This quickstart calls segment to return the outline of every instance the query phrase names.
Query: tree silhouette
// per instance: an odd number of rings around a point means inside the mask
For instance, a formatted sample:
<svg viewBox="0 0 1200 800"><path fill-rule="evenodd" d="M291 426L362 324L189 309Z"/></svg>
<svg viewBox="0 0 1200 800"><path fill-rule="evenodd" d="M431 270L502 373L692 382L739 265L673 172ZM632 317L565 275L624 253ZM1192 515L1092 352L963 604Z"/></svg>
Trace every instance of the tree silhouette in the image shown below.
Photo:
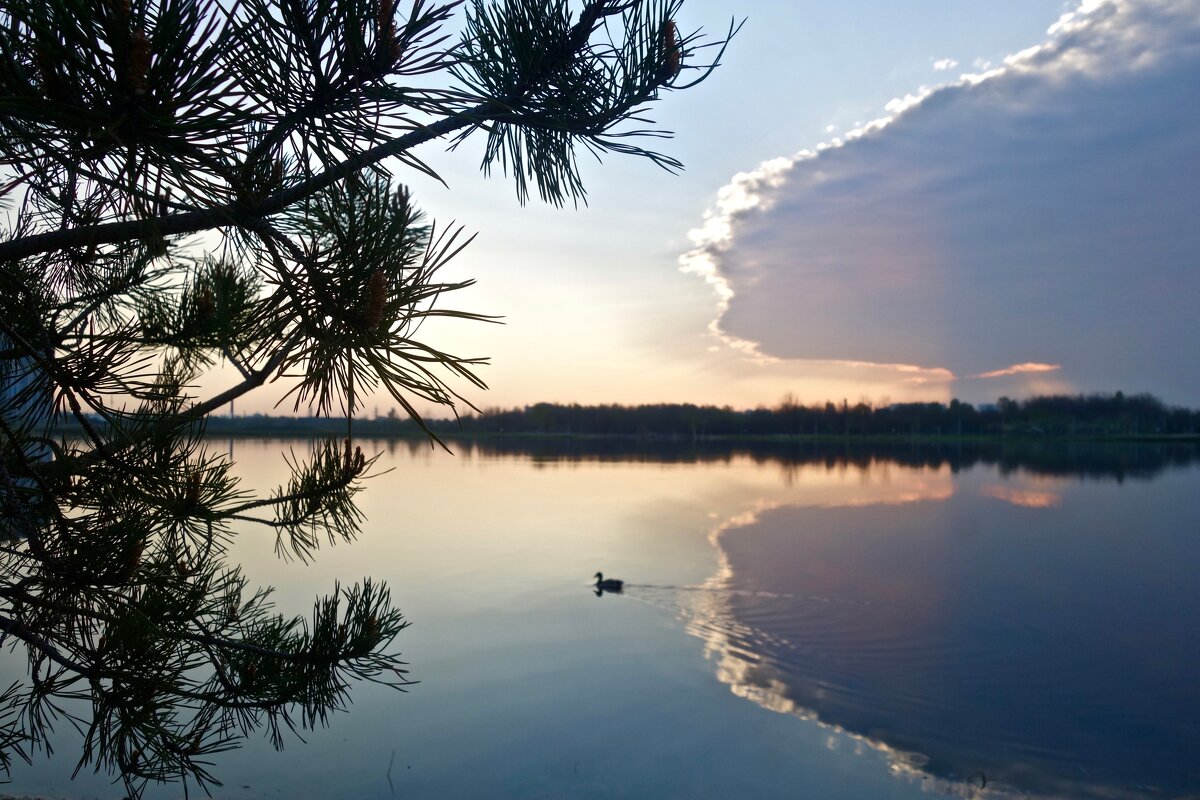
<svg viewBox="0 0 1200 800"><path fill-rule="evenodd" d="M0 194L9 215L0 255L0 637L28 653L29 676L0 695L0 760L46 748L50 724L66 717L85 734L80 767L118 773L134 796L150 781L212 782L206 759L263 727L278 745L287 729L316 726L345 704L352 680L369 680L403 688L407 677L392 642L406 624L385 587L371 582L333 589L306 618L280 616L225 557L231 536L255 526L274 531L280 552L309 559L321 541L352 540L362 521L353 501L375 460L353 443L351 422L368 392L383 390L419 424L418 400L453 408L465 401L456 385L484 386L472 370L482 360L450 354L417 337L429 317L483 318L441 306L443 296L470 283L440 281L438 270L470 241L462 231L426 221L392 175L404 169L433 174L417 151L438 139L456 148L478 131L484 138L483 169L507 173L523 203L533 194L556 205L585 199L576 154L637 154L673 171L679 163L638 143L666 135L643 117L649 104L710 74L729 36L708 43L677 28L680 0L588 0L575 9L565 0L444 3L386 0L19 0L0 6ZM230 461L204 444L205 418L248 392L276 379L287 382L293 406L347 417L345 441L327 441L291 464L292 478L267 496L253 496L232 476ZM223 360L241 375L235 386L204 397L195 389ZM65 420L81 432L69 438L55 434ZM460 34L447 33L455 12L463 11Z"/></svg>

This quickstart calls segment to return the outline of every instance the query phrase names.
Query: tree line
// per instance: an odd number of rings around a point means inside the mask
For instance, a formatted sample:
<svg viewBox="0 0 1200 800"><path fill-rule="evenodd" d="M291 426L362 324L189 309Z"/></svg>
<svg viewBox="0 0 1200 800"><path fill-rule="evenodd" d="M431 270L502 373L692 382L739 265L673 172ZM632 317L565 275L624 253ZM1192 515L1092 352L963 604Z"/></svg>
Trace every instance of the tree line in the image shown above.
<svg viewBox="0 0 1200 800"><path fill-rule="evenodd" d="M1170 406L1150 394L1115 394L1048 395L1016 400L1003 396L995 403L975 405L960 400L872 405L865 402L804 405L788 397L777 405L746 410L689 404L603 405L540 403L512 409L491 409L450 420L426 420L431 430L439 437L513 435L595 436L690 439L737 437L1047 437L1067 438L1196 436L1200 429L1200 410ZM291 418L254 415L246 417L209 419L209 432L265 435L304 432L333 434L345 430L345 420L325 418ZM415 422L393 415L354 420L357 435L392 435L420 432Z"/></svg>

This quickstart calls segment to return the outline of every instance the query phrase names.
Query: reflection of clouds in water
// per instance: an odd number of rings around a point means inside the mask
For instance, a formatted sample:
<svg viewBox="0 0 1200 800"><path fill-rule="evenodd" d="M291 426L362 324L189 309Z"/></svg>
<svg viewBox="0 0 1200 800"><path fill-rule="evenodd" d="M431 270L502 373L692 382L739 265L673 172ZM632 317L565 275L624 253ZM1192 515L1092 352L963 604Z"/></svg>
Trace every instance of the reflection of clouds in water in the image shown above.
<svg viewBox="0 0 1200 800"><path fill-rule="evenodd" d="M909 491L899 493L889 498L883 499L872 499L866 498L856 501L848 501L826 504L820 507L833 508L862 507L880 505L905 505L920 502L949 500L953 495L955 490L952 484L941 485L925 484L920 484Z"/></svg>
<svg viewBox="0 0 1200 800"><path fill-rule="evenodd" d="M843 743L852 743L856 755L877 754L884 758L890 773L942 794L966 798L1004 797L1002 786L982 787L971 782L946 781L922 770L928 759L923 755L897 749L880 740L858 734L821 719L816 710L799 705L789 695L789 688L769 661L758 655L753 648L756 644L800 650L800 644L736 620L730 599L747 594L780 596L775 593L748 593L734 588L732 562L719 540L727 531L752 527L768 512L787 507L811 505L759 499L752 508L719 521L707 536L717 558L717 568L698 591L680 599L686 632L704 642L704 657L716 664L716 677L735 695L776 713L791 715L830 731L826 746L831 750L839 749ZM909 504L924 501L945 501L954 495L954 485L948 480L943 483L928 481L917 472L911 486L890 486L891 471L885 471L883 485L891 491L876 497L857 497L817 504L821 507L855 507ZM820 603L847 603L827 597L788 595L789 599ZM861 478L864 483L878 481L881 474L864 469Z"/></svg>
<svg viewBox="0 0 1200 800"><path fill-rule="evenodd" d="M1016 506L1028 508L1053 508L1062 505L1062 496L1054 491L1023 489L996 484L989 484L981 488L981 493L985 496L1004 501Z"/></svg>
<svg viewBox="0 0 1200 800"><path fill-rule="evenodd" d="M1061 774L1034 759L1000 763L1005 778L966 767L971 758L947 769L946 752L935 742L912 738L910 731L853 722L853 717L833 717L848 686L827 680L841 676L839 658L856 658L855 646L886 646L881 639L856 640L857 636L873 633L871 629L843 630L856 643L828 639L829 630L847 620L839 614L849 606L896 605L895 609L866 610L857 620L901 621L906 614L919 609L912 597L892 597L871 578L875 596L823 597L818 594L759 591L736 571L726 535L736 531L740 537L782 515L805 509L881 507L948 500L954 493L952 483L931 482L921 485L922 475L892 474L896 484L874 498L842 503L790 502L781 499L759 500L749 509L714 518L708 537L717 560L716 570L697 591L676 593L686 632L704 642L704 657L714 664L716 676L735 695L773 712L792 716L828 731L830 749L851 749L869 759L880 759L893 776L933 792L960 798L1069 798L1086 797L1127 800L1165 796L1155 790L1124 786L1091 777L1081 762L1077 775ZM1017 487L985 482L980 493L1021 507L1052 508L1062 503L1056 482L1020 482ZM808 622L779 629L756 603L758 598L787 598L781 607ZM777 535L799 541L811 532L788 526L776 529ZM972 655L989 659L1004 651L983 647ZM879 474L862 474L872 491L879 489ZM914 653L905 651L891 668L900 671ZM837 594L836 585L818 586L814 588ZM904 684L881 683L884 692ZM867 693L861 697L877 703L881 698ZM939 609L949 598L943 597L934 606ZM804 550L819 559L821 553ZM823 673L825 662L833 672Z"/></svg>
<svg viewBox="0 0 1200 800"><path fill-rule="evenodd" d="M718 520L707 537L718 559L716 571L703 585L700 597L725 598L731 594L732 568L719 540L726 531L754 526L765 513L787 507L849 508L875 506L904 505L927 501L945 501L953 497L955 490L952 473L948 468L894 472L889 463L881 461L864 468L830 470L811 467L798 469L795 476L804 478L786 498L757 499L750 508L730 515L722 520L717 512L710 512L709 517Z"/></svg>
<svg viewBox="0 0 1200 800"><path fill-rule="evenodd" d="M789 688L769 661L754 653L753 645L767 643L792 649L798 647L795 643L736 621L729 600L741 593L732 587L732 570L727 554L719 545L720 536L725 531L754 524L761 513L782 504L766 504L761 508L729 518L713 529L709 538L716 548L718 567L713 576L704 583L702 591L682 601L686 632L704 642L704 658L714 662L717 680L729 687L732 694L773 712L792 716L830 731L826 746L834 751L849 743L857 755L877 754L882 757L893 775L921 785L927 789L952 796L967 798L1003 797L1002 787L996 786L983 789L969 782L955 782L937 778L924 772L926 756L897 749L880 740L849 731L836 724L821 719L816 710L799 705L789 695Z"/></svg>

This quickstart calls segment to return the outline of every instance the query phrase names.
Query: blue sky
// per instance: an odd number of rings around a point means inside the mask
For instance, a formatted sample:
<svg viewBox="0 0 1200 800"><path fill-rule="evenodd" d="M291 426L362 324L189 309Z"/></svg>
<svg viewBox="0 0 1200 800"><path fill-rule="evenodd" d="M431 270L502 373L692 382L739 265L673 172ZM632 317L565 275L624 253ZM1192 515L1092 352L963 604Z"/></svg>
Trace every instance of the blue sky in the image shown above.
<svg viewBox="0 0 1200 800"><path fill-rule="evenodd" d="M590 204L580 210L518 205L509 182L477 172L481 139L450 153L422 153L444 176L450 189L404 174L420 204L441 222L456 220L480 235L448 273L479 280L450 305L505 317L503 326L455 323L423 330L433 344L462 354L492 357L481 373L492 391L467 393L480 406L510 406L536 402L697 402L746 407L775 403L788 392L806 402L967 398L976 402L1040 391L1153 391L1176 403L1200 404L1200 361L1188 355L1199 331L1194 317L1197 190L1196 146L1200 5L1194 0L1062 0L752 3L687 0L680 27L720 33L734 14L748 17L717 73L702 86L666 97L650 116L677 135L662 148L685 161L686 173L672 177L642 160L613 157L586 170ZM244 410L270 407L266 393Z"/></svg>

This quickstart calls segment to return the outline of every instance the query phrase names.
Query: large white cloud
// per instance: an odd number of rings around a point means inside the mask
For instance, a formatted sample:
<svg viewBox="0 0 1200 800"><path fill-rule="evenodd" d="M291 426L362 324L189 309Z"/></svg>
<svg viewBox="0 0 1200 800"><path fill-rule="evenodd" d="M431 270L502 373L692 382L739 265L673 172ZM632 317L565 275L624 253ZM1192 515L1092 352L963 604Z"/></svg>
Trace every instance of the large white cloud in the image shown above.
<svg viewBox="0 0 1200 800"><path fill-rule="evenodd" d="M735 177L693 237L697 247L683 258L684 268L704 275L718 290L716 330L730 342L764 357L920 366L919 380L949 371L966 384L996 386L995 378L1056 374L1078 389L1146 389L1188 404L1200 400L1200 268L1200 3L1195 0L1107 0L1086 3L1052 27L1044 44L1011 57L999 68L890 105L891 116L821 149L765 163L756 171Z"/></svg>

